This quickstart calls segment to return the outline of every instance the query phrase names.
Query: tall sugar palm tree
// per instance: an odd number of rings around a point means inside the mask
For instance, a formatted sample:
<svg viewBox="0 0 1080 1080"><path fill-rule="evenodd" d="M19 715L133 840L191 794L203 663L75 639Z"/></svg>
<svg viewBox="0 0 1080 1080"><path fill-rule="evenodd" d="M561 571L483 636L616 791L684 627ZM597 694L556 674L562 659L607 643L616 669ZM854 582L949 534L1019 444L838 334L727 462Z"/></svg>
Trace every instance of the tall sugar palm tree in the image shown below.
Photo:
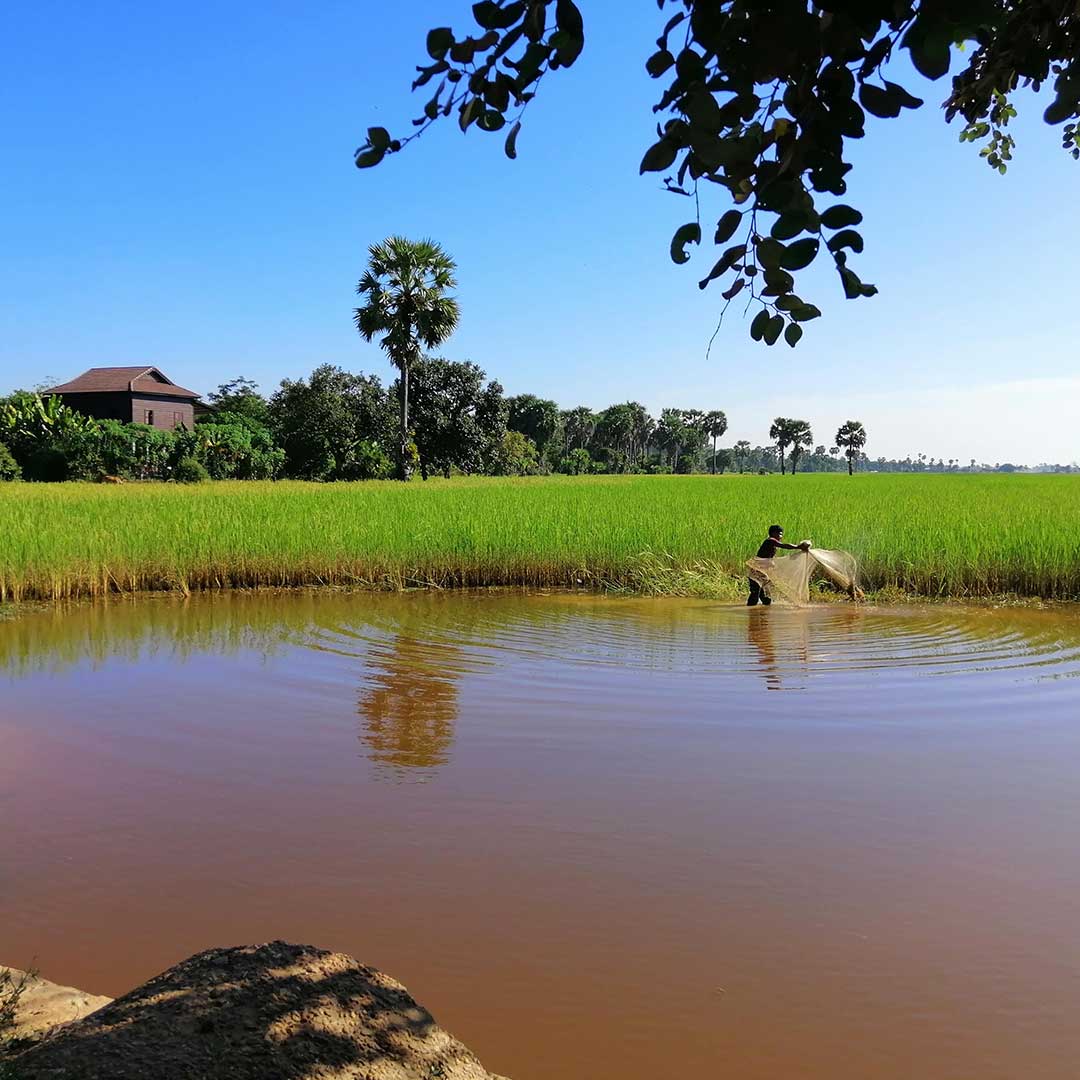
<svg viewBox="0 0 1080 1080"><path fill-rule="evenodd" d="M867 442L867 434L863 424L855 420L848 420L837 430L836 441L838 446L843 448L848 461L849 476L853 474L853 463Z"/></svg>
<svg viewBox="0 0 1080 1080"><path fill-rule="evenodd" d="M716 445L717 439L726 433L728 425L726 414L719 410L707 412L705 418L705 432L712 440L712 464L711 471L714 475L716 471L716 458L717 452Z"/></svg>
<svg viewBox="0 0 1080 1080"><path fill-rule="evenodd" d="M409 480L408 394L410 369L422 358L424 349L434 349L450 337L459 322L458 300L446 294L456 287L455 264L441 246L431 240L411 241L398 235L370 247L368 268L356 287L365 304L355 310L354 321L358 331L368 342L381 335L379 343L400 372L399 393L400 425L398 455L398 480Z"/></svg>

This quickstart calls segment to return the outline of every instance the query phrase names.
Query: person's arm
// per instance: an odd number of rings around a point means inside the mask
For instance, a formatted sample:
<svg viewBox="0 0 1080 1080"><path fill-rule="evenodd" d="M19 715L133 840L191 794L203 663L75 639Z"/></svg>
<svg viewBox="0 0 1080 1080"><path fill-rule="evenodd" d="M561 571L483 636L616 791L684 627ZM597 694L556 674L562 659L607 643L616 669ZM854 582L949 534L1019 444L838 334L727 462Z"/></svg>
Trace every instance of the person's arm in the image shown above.
<svg viewBox="0 0 1080 1080"><path fill-rule="evenodd" d="M802 545L792 545L787 543L781 542L777 542L778 548L786 550L803 550Z"/></svg>

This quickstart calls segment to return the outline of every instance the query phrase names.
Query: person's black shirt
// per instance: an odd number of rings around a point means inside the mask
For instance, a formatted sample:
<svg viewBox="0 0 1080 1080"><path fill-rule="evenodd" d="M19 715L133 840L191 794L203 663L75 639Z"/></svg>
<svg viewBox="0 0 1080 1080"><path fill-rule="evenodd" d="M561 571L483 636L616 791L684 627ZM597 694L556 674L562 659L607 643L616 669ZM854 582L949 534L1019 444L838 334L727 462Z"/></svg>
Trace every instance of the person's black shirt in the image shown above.
<svg viewBox="0 0 1080 1080"><path fill-rule="evenodd" d="M772 537L768 537L761 545L757 553L757 557L769 559L774 558L782 542Z"/></svg>

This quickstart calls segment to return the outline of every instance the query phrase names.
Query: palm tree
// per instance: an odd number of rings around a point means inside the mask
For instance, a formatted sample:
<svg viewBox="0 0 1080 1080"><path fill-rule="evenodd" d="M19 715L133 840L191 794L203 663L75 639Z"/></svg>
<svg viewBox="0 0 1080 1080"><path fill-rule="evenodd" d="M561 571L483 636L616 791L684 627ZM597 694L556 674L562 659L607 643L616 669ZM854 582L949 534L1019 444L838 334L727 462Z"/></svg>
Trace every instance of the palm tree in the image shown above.
<svg viewBox="0 0 1080 1080"><path fill-rule="evenodd" d="M791 425L794 421L781 417L776 417L769 430L769 438L776 443L783 476L785 473L785 454L787 446L791 444Z"/></svg>
<svg viewBox="0 0 1080 1080"><path fill-rule="evenodd" d="M450 337L459 322L458 301L445 293L456 287L454 262L438 244L430 240L412 241L397 235L370 247L368 269L357 285L357 293L366 300L365 306L355 309L354 320L358 332L369 342L381 334L380 344L400 373L399 386L400 424L398 458L398 480L409 480L408 393L410 369L422 358L424 348L434 349Z"/></svg>
<svg viewBox="0 0 1080 1080"><path fill-rule="evenodd" d="M717 439L726 433L728 424L725 412L718 410L714 410L706 413L704 418L705 432L712 440L712 454L711 471L715 476L716 468L716 456L717 452L716 445Z"/></svg>
<svg viewBox="0 0 1080 1080"><path fill-rule="evenodd" d="M838 446L845 448L845 454L848 460L849 476L853 474L853 463L867 442L867 433L862 423L855 420L847 420L836 433L836 441Z"/></svg>
<svg viewBox="0 0 1080 1080"><path fill-rule="evenodd" d="M792 469L792 475L796 475L797 463L802 454L804 448L810 447L813 443L813 437L811 428L808 422L804 420L792 419L789 423L789 436L792 447L790 458Z"/></svg>
<svg viewBox="0 0 1080 1080"><path fill-rule="evenodd" d="M740 474L744 472L746 462L749 457L751 449L749 441L745 440L740 440L736 442L734 449L734 455L739 464L739 468Z"/></svg>

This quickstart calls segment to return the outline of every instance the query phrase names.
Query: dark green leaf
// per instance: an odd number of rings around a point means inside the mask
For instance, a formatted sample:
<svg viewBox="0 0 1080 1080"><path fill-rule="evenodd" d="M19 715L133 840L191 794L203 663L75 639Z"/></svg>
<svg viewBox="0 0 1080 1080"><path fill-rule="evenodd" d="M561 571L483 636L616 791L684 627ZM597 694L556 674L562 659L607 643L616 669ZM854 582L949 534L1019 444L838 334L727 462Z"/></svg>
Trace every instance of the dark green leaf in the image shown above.
<svg viewBox="0 0 1080 1080"><path fill-rule="evenodd" d="M480 99L476 97L472 97L460 108L459 125L462 131L465 131L473 121L477 119L482 109L482 103Z"/></svg>
<svg viewBox="0 0 1080 1080"><path fill-rule="evenodd" d="M784 338L788 345L793 348L796 346L803 335L803 328L795 323L789 323L784 332Z"/></svg>
<svg viewBox="0 0 1080 1080"><path fill-rule="evenodd" d="M760 310L752 321L750 331L752 339L756 341L761 341L763 337L765 330L770 320L770 316L767 310Z"/></svg>
<svg viewBox="0 0 1080 1080"><path fill-rule="evenodd" d="M766 270L779 268L785 253L785 246L773 238L767 238L756 244L757 262Z"/></svg>
<svg viewBox="0 0 1080 1080"><path fill-rule="evenodd" d="M795 271L802 269L810 264L816 256L819 248L819 241L814 238L807 238L795 242L787 246L781 264L786 270Z"/></svg>
<svg viewBox="0 0 1080 1080"><path fill-rule="evenodd" d="M800 212L781 215L774 224L771 230L771 235L781 241L791 240L806 229L806 216Z"/></svg>
<svg viewBox="0 0 1080 1080"><path fill-rule="evenodd" d="M849 206L842 204L838 204L826 210L821 216L821 224L830 229L839 229L860 224L864 217L860 212Z"/></svg>
<svg viewBox="0 0 1080 1080"><path fill-rule="evenodd" d="M567 67L573 64L584 48L584 34L582 16L574 0L557 0L556 9L559 42L552 41L556 46L560 63Z"/></svg>
<svg viewBox="0 0 1080 1080"><path fill-rule="evenodd" d="M670 251L673 262L680 265L689 261L690 256L685 249L686 245L690 243L699 244L701 239L701 228L697 222L683 224L676 232L673 237Z"/></svg>
<svg viewBox="0 0 1080 1080"><path fill-rule="evenodd" d="M513 125L506 139L504 148L507 157L512 160L517 158L517 151L516 147L518 135L521 129L521 122L517 121Z"/></svg>
<svg viewBox="0 0 1080 1080"><path fill-rule="evenodd" d="M385 152L390 146L391 138L387 129L380 127L372 127L367 130L368 141L373 149Z"/></svg>
<svg viewBox="0 0 1080 1080"><path fill-rule="evenodd" d="M722 293L724 300L731 300L746 286L746 279L740 276L735 281L729 288Z"/></svg>
<svg viewBox="0 0 1080 1080"><path fill-rule="evenodd" d="M913 64L920 73L931 79L937 79L947 73L950 65L950 36L948 28L933 24L930 17L922 11L905 35L901 46L909 50Z"/></svg>
<svg viewBox="0 0 1080 1080"><path fill-rule="evenodd" d="M477 125L481 130L492 132L499 130L504 127L506 122L505 118L501 112L492 109L482 112L477 121Z"/></svg>
<svg viewBox="0 0 1080 1080"><path fill-rule="evenodd" d="M714 266L707 277L699 282L699 289L705 289L711 281L719 277L737 264L745 253L745 244L736 244L728 248Z"/></svg>
<svg viewBox="0 0 1080 1080"><path fill-rule="evenodd" d="M804 304L799 307L794 309L790 314L796 321L801 322L810 321L821 316L821 311L814 304Z"/></svg>
<svg viewBox="0 0 1080 1080"><path fill-rule="evenodd" d="M859 99L863 107L869 112L876 116L884 118L893 118L898 116L901 110L900 102L886 91L868 83L861 85L859 93Z"/></svg>
<svg viewBox="0 0 1080 1080"><path fill-rule="evenodd" d="M473 5L473 14L477 23L485 30L499 30L508 29L516 23L524 13L526 6L525 2L515 2L501 8L491 0L482 0Z"/></svg>
<svg viewBox="0 0 1080 1080"><path fill-rule="evenodd" d="M723 215L719 221L714 238L714 242L718 244L724 243L731 238L740 225L742 218L742 213L737 210L730 210Z"/></svg>
<svg viewBox="0 0 1080 1080"><path fill-rule="evenodd" d="M662 171L670 167L674 162L677 151L674 143L666 139L661 139L648 150L642 160L640 167L640 173Z"/></svg>
<svg viewBox="0 0 1080 1080"><path fill-rule="evenodd" d="M1076 110L1076 101L1068 97L1059 95L1044 112L1044 121L1049 124L1054 125L1061 123L1073 116Z"/></svg>
<svg viewBox="0 0 1080 1080"><path fill-rule="evenodd" d="M834 253L848 247L859 254L864 250L864 241L860 234L852 229L846 229L837 233L829 240L828 247Z"/></svg>
<svg viewBox="0 0 1080 1080"><path fill-rule="evenodd" d="M885 87L889 94L904 108L913 109L921 107L924 103L923 99L917 98L900 85L885 80Z"/></svg>
<svg viewBox="0 0 1080 1080"><path fill-rule="evenodd" d="M443 60L446 54L454 43L454 36L450 27L439 27L429 31L426 42L427 52L434 60Z"/></svg>
<svg viewBox="0 0 1080 1080"><path fill-rule="evenodd" d="M778 314L770 318L764 330L763 337L767 345L772 346L777 342L784 328L785 321L783 316Z"/></svg>
<svg viewBox="0 0 1080 1080"><path fill-rule="evenodd" d="M646 64L646 69L649 75L657 79L673 66L675 62L674 56L666 49L662 49L651 56Z"/></svg>
<svg viewBox="0 0 1080 1080"><path fill-rule="evenodd" d="M355 164L357 168L368 168L379 164L385 155L385 151L373 149L363 150L355 156Z"/></svg>

